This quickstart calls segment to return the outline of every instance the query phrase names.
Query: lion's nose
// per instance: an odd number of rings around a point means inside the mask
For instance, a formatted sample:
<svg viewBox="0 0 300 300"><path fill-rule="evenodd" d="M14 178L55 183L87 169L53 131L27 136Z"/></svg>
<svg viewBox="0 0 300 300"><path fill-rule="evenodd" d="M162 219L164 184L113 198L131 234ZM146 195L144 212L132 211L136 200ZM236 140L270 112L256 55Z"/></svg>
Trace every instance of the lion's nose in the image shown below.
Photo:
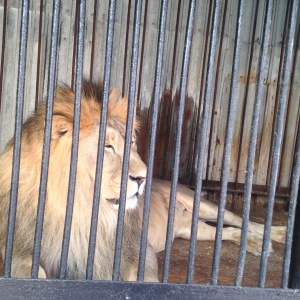
<svg viewBox="0 0 300 300"><path fill-rule="evenodd" d="M146 178L144 177L138 176L136 177L129 175L130 180L134 181L138 183L138 187L139 186L144 182L145 182Z"/></svg>

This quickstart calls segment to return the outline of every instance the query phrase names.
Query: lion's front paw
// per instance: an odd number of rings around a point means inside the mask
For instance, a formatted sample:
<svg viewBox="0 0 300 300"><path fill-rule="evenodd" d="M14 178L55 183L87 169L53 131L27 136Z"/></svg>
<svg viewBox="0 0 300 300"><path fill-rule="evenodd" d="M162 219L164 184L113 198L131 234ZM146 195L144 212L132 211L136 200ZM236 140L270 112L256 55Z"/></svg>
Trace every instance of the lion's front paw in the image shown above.
<svg viewBox="0 0 300 300"><path fill-rule="evenodd" d="M263 240L263 236L259 234L251 232L248 233L247 244L247 251L248 251L257 256L260 256L262 251ZM269 245L268 252L270 255L273 251L272 244L270 241Z"/></svg>

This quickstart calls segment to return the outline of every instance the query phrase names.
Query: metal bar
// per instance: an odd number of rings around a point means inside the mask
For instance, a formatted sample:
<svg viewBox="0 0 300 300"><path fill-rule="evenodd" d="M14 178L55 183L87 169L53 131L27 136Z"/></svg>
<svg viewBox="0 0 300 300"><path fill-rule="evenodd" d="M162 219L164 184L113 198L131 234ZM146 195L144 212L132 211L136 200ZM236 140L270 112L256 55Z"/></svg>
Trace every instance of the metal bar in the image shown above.
<svg viewBox="0 0 300 300"><path fill-rule="evenodd" d="M113 273L112 280L117 282L119 279L121 257L122 243L124 224L124 219L126 202L127 186L129 171L130 148L131 148L132 133L134 113L134 109L136 89L136 83L138 62L139 46L140 29L142 9L142 0L137 0L135 4L134 26L132 50L131 65L129 86L128 109L126 125L125 141L124 150L123 163L121 185L120 198L118 216L118 220L116 236L115 252L113 269Z"/></svg>
<svg viewBox="0 0 300 300"><path fill-rule="evenodd" d="M51 140L52 122L53 108L56 71L58 40L59 29L60 9L60 0L55 0L53 4L52 27L50 53L49 64L48 87L47 94L46 111L44 135L44 139L42 159L41 174L37 212L35 233L32 264L31 278L37 278L38 276L40 255L42 234L43 229L44 213L47 189L48 170L49 166L50 150Z"/></svg>
<svg viewBox="0 0 300 300"><path fill-rule="evenodd" d="M250 46L250 50L249 57L247 65L247 70L245 88L244 96L242 101L243 101L242 109L241 120L245 120L247 105L246 106L248 96L249 94L249 90L251 74L251 67L253 60L253 55L255 46L256 32L257 24L258 12L259 4L259 0L256 0L255 7L253 22L252 34ZM242 147L244 131L245 126L246 122L242 122L239 135L240 137L238 143L238 148L237 163L235 175L235 183L238 185L240 166L243 155L242 154ZM234 198L235 196L237 194L234 194Z"/></svg>
<svg viewBox="0 0 300 300"><path fill-rule="evenodd" d="M201 104L203 92L204 80L205 72L205 68L207 56L207 52L210 33L210 29L209 31L211 21L212 7L213 2L212 1L208 1L209 8L208 9L208 14L205 31L205 35L204 50L202 58L202 67L200 79L199 100L197 115L197 120L195 132L195 141L193 149L193 155L192 160L191 169L195 166L197 157L195 149L198 149L201 137L200 127L201 115L201 109L202 105ZM190 184L192 184L193 178L194 180L193 175L191 175Z"/></svg>
<svg viewBox="0 0 300 300"><path fill-rule="evenodd" d="M202 180L206 146L210 105L212 94L213 78L215 59L217 47L217 43L219 35L220 22L221 16L221 0L215 0L214 3L213 13L212 28L212 32L208 56L208 62L204 94L204 98L201 127L202 129L201 133L202 137L199 146L198 151L197 174L195 190L194 201L193 213L192 218L191 235L189 252L187 276L186 283L193 283L194 273L194 268L196 248L196 244L198 228L198 224L200 204L200 198L202 186Z"/></svg>
<svg viewBox="0 0 300 300"><path fill-rule="evenodd" d="M2 102L2 91L3 81L4 63L5 52L6 38L6 32L7 14L7 0L4 0L3 7L3 18L2 37L2 47L1 56L0 81L0 110L1 112Z"/></svg>
<svg viewBox="0 0 300 300"><path fill-rule="evenodd" d="M91 55L90 72L90 80L94 79L93 78L94 69L94 65L95 47L95 41L97 18L97 11L98 1L96 0L94 0L93 21L92 33L91 50Z"/></svg>
<svg viewBox="0 0 300 300"><path fill-rule="evenodd" d="M179 169L181 146L182 127L185 102L187 86L188 78L188 73L192 40L192 35L194 22L195 8L195 1L191 0L189 7L188 17L185 41L185 45L183 57L181 77L179 96L178 122L176 131L175 154L171 184L170 200L168 218L166 241L164 263L162 282L168 282L170 266L170 260L173 237L174 218L175 214L176 196L177 186L179 173Z"/></svg>
<svg viewBox="0 0 300 300"><path fill-rule="evenodd" d="M130 24L131 6L131 0L128 0L127 20L126 28L125 45L124 53L123 68L123 73L122 90L122 96L124 96L125 90L126 79L127 67L127 57L129 45L129 30Z"/></svg>
<svg viewBox="0 0 300 300"><path fill-rule="evenodd" d="M298 196L296 202L297 200L297 206L295 202L294 220L294 226L292 241L293 239L291 250L291 261L289 271L289 280L288 287L291 288L300 290L300 230L299 232L300 224L300 200L299 189L298 191ZM299 180L298 183L299 185Z"/></svg>
<svg viewBox="0 0 300 300"><path fill-rule="evenodd" d="M236 36L234 50L234 56L232 68L232 77L230 89L229 103L229 107L225 140L225 146L224 150L222 167L221 176L221 184L220 201L218 211L214 252L213 260L212 273L212 278L211 283L215 285L217 284L218 278L220 259L221 251L222 233L224 221L224 216L226 201L229 172L231 151L235 117L235 109L237 97L238 82L239 70L239 65L241 49L244 16L245 0L241 0L238 5L238 15L236 29Z"/></svg>
<svg viewBox="0 0 300 300"><path fill-rule="evenodd" d="M210 151L213 138L214 127L215 119L214 114L216 105L216 101L217 97L218 87L220 68L221 59L223 52L223 40L225 27L226 17L227 12L228 0L223 1L223 3L224 7L222 15L223 15L221 28L220 33L221 38L220 39L218 50L216 65L215 70L215 77L214 81L216 82L215 86L213 88L212 105L211 112L210 124L209 128L208 141L207 149L209 149L209 151L207 151L206 168L206 175L203 177L207 179L209 178L209 173L211 164L210 163L212 151Z"/></svg>
<svg viewBox="0 0 300 300"><path fill-rule="evenodd" d="M291 72L294 41L296 24L298 1L296 0L292 0L291 11L288 27L287 40L284 56L282 79L280 86L280 91L277 118L274 133L274 140L272 158L272 162L270 178L270 186L267 201L267 208L265 224L261 259L258 286L260 287L264 287L266 278L268 255L268 251L270 242L270 236L272 221L276 185L277 183L280 159L281 145L283 137L283 130L285 118L286 106L287 99L290 86Z"/></svg>
<svg viewBox="0 0 300 300"><path fill-rule="evenodd" d="M110 300L123 299L139 300L144 299L165 299L180 300L184 299L195 300L205 300L209 299L218 300L226 299L235 300L251 300L278 299L299 300L300 294L299 290L272 288L268 288L264 289L255 287L245 287L241 288L233 286L215 286L199 284L190 285L184 284L167 284L128 282L94 281L80 280L60 280L12 279L0 278L1 299L10 299L13 297L16 299L28 299L32 300L49 299L70 299L74 300L91 299L112 299Z"/></svg>
<svg viewBox="0 0 300 300"><path fill-rule="evenodd" d="M164 48L165 38L165 32L167 16L168 6L168 0L164 0L161 7L160 22L158 42L156 65L155 79L153 101L153 107L151 117L151 121L150 138L148 152L148 158L146 182L144 204L143 219L141 237L139 264L137 279L139 281L144 281L144 272L146 257L146 252L148 232L148 227L150 210L151 192L153 172L154 162L155 146L157 129L158 113L160 94L160 90L161 78L163 62Z"/></svg>
<svg viewBox="0 0 300 300"><path fill-rule="evenodd" d="M250 209L251 193L251 189L253 180L253 176L255 153L257 140L258 124L261 102L263 94L263 87L267 64L268 46L271 28L272 15L273 11L273 0L268 0L267 3L265 16L264 23L261 53L260 52L258 82L256 91L254 108L251 127L250 139L247 166L246 181L244 198L243 213L243 217L241 238L239 255L239 259L236 278L235 281L235 285L240 286L242 281L244 269L246 253L247 237Z"/></svg>
<svg viewBox="0 0 300 300"><path fill-rule="evenodd" d="M59 274L59 278L65 279L67 275L67 262L68 258L69 244L71 232L71 228L73 208L75 191L76 177L77 164L78 150L79 136L80 122L81 94L82 86L83 64L84 41L85 23L85 19L86 1L82 0L79 3L78 37L77 42L76 69L75 88L74 111L73 129L72 138L72 142L71 161L70 166L69 185L66 211L64 231L62 246L60 268Z"/></svg>
<svg viewBox="0 0 300 300"><path fill-rule="evenodd" d="M20 165L21 145L23 114L24 89L25 85L26 58L27 50L28 25L29 19L29 0L23 0L22 5L22 15L20 33L19 63L18 68L18 81L17 86L16 109L15 125L14 146L13 154L12 173L11 189L7 231L4 264L4 268L3 277L11 277L11 266L12 262L13 246L15 226L17 205Z"/></svg>
<svg viewBox="0 0 300 300"><path fill-rule="evenodd" d="M97 155L97 159L94 190L93 206L92 211L90 232L89 245L87 264L86 275L86 279L92 279L93 275L93 269L95 252L97 232L98 222L99 209L101 190L102 173L106 131L107 117L108 107L109 93L111 72L112 58L113 43L114 29L115 18L116 4L116 0L111 0L109 6L107 32L106 45L105 64L103 86L103 98L101 116L101 120L99 130L98 150Z"/></svg>
<svg viewBox="0 0 300 300"><path fill-rule="evenodd" d="M289 273L291 266L291 256L293 240L293 234L295 221L297 202L297 198L299 198L299 192L300 170L300 123L298 124L297 143L295 149L295 154L294 163L291 182L291 194L290 199L288 219L287 230L285 245L285 251L282 276L281 285L282 288L287 288L289 281Z"/></svg>
<svg viewBox="0 0 300 300"><path fill-rule="evenodd" d="M178 40L179 31L180 13L182 9L181 8L181 4L182 4L181 0L178 0L177 11L175 30L175 34L173 46L172 61L171 81L170 86L170 98L172 99L174 94L173 89L174 91L175 72L176 67L176 61L177 57L176 56L177 52ZM172 110L173 106L172 103L169 103L168 108L167 118L166 122L165 143L163 151L161 174L161 178L164 178L166 173L168 169L168 152L170 141L170 136L171 136L170 132L172 117Z"/></svg>
<svg viewBox="0 0 300 300"><path fill-rule="evenodd" d="M40 73L41 57L41 53L42 35L42 31L43 25L42 27L43 13L43 9L44 5L43 4L43 0L40 0L40 8L39 15L40 13L39 20L39 25L38 44L38 54L37 59L36 82L35 102L35 110L37 109L39 101L39 93L40 77Z"/></svg>

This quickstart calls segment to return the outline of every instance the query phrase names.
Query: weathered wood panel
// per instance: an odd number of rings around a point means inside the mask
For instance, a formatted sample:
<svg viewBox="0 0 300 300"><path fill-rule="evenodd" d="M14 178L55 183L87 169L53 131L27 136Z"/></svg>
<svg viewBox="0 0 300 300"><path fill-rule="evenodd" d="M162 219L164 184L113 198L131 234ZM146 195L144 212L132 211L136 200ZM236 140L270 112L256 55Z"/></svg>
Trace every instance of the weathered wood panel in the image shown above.
<svg viewBox="0 0 300 300"><path fill-rule="evenodd" d="M197 155L194 149L200 139L207 138L206 162L203 175L205 180L220 181L229 99L238 4L237 0L226 0L222 2L222 14L219 43L215 60L214 88L210 114L209 133L207 137L202 137L199 129L204 93L206 65L211 31L212 1L198 0L196 7L184 118L180 171L180 180L193 185L196 169ZM178 94L180 86L182 62L189 1L171 0L169 3L161 86L161 97L155 171L155 175L170 179L172 170L175 133L178 111ZM252 115L257 83L258 67L266 1L246 1L241 57L240 61L238 94L229 178L231 182L244 183L245 177ZM288 1L284 0L276 0L274 8L271 37L268 56L268 67L262 102L255 165L254 184L267 185L269 176L271 148L279 91ZM24 114L25 118L33 112L38 101L42 101L47 89L52 10L52 1L32 0L30 10ZM142 157L146 160L150 111L154 81L161 1L149 0L143 3L143 12L140 31L140 51L137 82L137 97L144 130L139 136L142 141L140 149ZM2 54L2 45L5 40L3 65L0 66L3 71L1 99L0 124L0 152L13 135L14 126L21 4L20 0L8 0L6 17L5 30L0 30L0 58ZM104 61L109 0L87 1L84 62L84 76L95 80L102 79L104 68ZM128 92L135 0L118 1L116 12L111 80L111 85L119 87L125 96ZM57 83L73 84L76 56L76 20L77 12L76 1L62 1L60 27L57 73ZM300 83L299 40L295 40L297 48L292 73L292 88L289 96L283 149L280 168L279 185L283 187L289 187L293 158L293 152L300 111L299 103ZM0 25L4 22L5 0L0 0Z"/></svg>

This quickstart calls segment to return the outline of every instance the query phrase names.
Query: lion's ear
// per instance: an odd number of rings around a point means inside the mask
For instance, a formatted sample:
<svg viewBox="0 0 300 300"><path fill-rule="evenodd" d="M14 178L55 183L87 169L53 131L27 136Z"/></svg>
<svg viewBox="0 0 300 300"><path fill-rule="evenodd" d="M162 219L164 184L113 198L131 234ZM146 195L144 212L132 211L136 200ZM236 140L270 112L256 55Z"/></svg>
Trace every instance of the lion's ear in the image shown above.
<svg viewBox="0 0 300 300"><path fill-rule="evenodd" d="M52 124L52 139L56 140L60 138L67 133L72 131L72 123L63 116L58 115L54 115L53 117Z"/></svg>

